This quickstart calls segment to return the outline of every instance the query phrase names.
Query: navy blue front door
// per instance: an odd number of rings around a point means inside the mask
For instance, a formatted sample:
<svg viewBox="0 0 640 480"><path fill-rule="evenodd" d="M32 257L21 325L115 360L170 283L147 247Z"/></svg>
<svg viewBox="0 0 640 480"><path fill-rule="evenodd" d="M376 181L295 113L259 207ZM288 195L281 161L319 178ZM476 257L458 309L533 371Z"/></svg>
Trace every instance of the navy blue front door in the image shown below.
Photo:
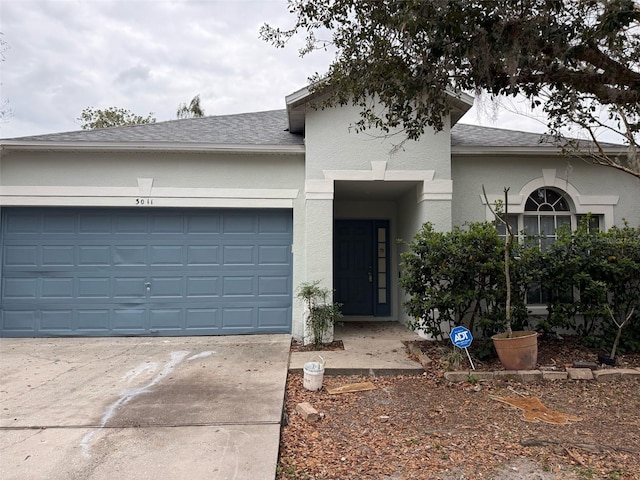
<svg viewBox="0 0 640 480"><path fill-rule="evenodd" d="M373 223L368 220L339 220L335 222L334 239L334 285L335 291L334 300L342 305L342 311L344 315L361 315L366 316L374 314L373 295Z"/></svg>
<svg viewBox="0 0 640 480"><path fill-rule="evenodd" d="M342 311L345 315L354 316L387 316L391 315L390 297L389 222L385 220L336 220L334 231L334 275L335 301L342 304Z"/></svg>

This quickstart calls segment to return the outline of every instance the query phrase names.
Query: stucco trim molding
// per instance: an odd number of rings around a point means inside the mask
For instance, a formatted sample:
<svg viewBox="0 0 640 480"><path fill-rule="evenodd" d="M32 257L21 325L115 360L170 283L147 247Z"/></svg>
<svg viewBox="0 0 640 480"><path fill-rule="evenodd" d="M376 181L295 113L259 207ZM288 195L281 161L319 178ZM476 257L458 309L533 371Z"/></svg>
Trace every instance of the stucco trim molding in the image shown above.
<svg viewBox="0 0 640 480"><path fill-rule="evenodd" d="M452 180L444 179L434 180L436 170L387 170L387 161L371 161L371 170L323 170L324 180L306 180L306 198L310 199L322 195L322 199L333 199L335 181L405 181L422 182L422 188L417 188L417 203L428 200L452 200L453 190ZM322 188L322 193L318 191Z"/></svg>
<svg viewBox="0 0 640 480"><path fill-rule="evenodd" d="M542 176L534 179L524 185L516 195L508 195L508 209L511 214L524 214L526 200L535 190L546 187L557 188L567 193L574 206L574 213L579 214L593 213L604 216L604 228L609 229L615 224L614 207L619 201L619 195L582 195L577 188L566 179L557 176L557 169L542 169ZM491 205L505 197L501 194L486 194ZM487 205L483 196L481 195L481 203L486 206L486 220L493 220L493 215Z"/></svg>
<svg viewBox="0 0 640 480"><path fill-rule="evenodd" d="M0 192L0 205L5 206L90 206L151 208L156 207L240 208L293 208L293 200L298 197L299 189L245 189L181 187L153 187L153 178L138 178L136 187L66 186L3 186Z"/></svg>

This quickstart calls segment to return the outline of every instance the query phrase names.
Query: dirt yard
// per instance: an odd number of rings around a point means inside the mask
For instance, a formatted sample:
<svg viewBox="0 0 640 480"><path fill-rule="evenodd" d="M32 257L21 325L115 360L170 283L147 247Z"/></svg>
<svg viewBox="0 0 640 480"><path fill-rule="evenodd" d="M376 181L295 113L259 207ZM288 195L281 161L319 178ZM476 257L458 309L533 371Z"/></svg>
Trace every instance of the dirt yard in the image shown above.
<svg viewBox="0 0 640 480"><path fill-rule="evenodd" d="M529 480L574 479L640 480L640 380L622 380L612 383L600 383L592 381L551 381L527 384L510 381L450 384L442 378L450 356L446 347L440 350L430 343L425 349L434 360L423 375L387 377L325 377L323 390L314 393L304 389L302 374L289 374L286 397L287 425L282 428L278 479L447 479L525 479ZM525 421L521 410L499 401L495 397L538 397L547 408L582 419L565 424L535 423ZM538 365L555 364L560 369L574 361L592 359L590 350L563 342L544 350L546 342L542 342ZM376 388L368 391L330 395L325 388L370 380ZM308 423L295 411L297 403L308 401L323 417L316 423ZM626 367L640 366L640 355L631 355L620 359ZM482 369L495 367L490 361L477 366Z"/></svg>

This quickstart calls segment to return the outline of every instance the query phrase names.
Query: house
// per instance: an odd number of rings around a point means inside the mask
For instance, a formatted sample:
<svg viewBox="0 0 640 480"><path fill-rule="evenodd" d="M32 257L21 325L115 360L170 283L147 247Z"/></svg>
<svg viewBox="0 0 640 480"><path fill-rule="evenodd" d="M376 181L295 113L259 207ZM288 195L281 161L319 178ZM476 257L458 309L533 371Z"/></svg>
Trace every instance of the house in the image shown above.
<svg viewBox="0 0 640 480"><path fill-rule="evenodd" d="M398 284L400 246L397 239L410 240L427 220L443 231L466 222L492 219L480 188L484 184L490 201L502 197L503 187L510 186L509 210L518 229L548 233L558 225L575 224L580 216L592 212L601 229L621 224L624 218L634 225L640 224L640 184L632 176L559 155L554 146L540 142L540 135L458 124L473 102L469 96L452 99L454 108L443 131L425 133L419 141L402 141L402 136L352 132L349 125L359 117L357 107L311 108L312 94L305 88L286 97L286 110L186 119L153 124L44 135L2 140L0 162L0 335L10 337L81 335L205 335L291 332L297 338L304 334L303 306L294 296L300 283L317 280L335 291L335 300L343 304L345 319L407 321L402 305L403 293Z"/></svg>

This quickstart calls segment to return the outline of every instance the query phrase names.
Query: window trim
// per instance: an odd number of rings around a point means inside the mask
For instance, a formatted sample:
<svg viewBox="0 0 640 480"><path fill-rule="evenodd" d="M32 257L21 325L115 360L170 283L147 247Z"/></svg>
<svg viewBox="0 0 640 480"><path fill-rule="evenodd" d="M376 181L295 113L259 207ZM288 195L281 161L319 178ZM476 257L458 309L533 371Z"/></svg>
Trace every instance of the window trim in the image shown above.
<svg viewBox="0 0 640 480"><path fill-rule="evenodd" d="M568 180L558 177L556 169L542 169L542 176L534 179L524 185L517 194L508 194L508 208L509 214L524 214L526 200L536 190L542 188L550 188L560 190L566 193L567 197L573 204L572 215L584 215L590 213L603 216L603 224L600 229L607 230L615 225L614 207L619 201L619 195L584 195ZM480 193L480 199L485 208L486 221L493 221L494 217L483 195ZM504 200L504 193L487 194L487 198L491 205L500 200Z"/></svg>

